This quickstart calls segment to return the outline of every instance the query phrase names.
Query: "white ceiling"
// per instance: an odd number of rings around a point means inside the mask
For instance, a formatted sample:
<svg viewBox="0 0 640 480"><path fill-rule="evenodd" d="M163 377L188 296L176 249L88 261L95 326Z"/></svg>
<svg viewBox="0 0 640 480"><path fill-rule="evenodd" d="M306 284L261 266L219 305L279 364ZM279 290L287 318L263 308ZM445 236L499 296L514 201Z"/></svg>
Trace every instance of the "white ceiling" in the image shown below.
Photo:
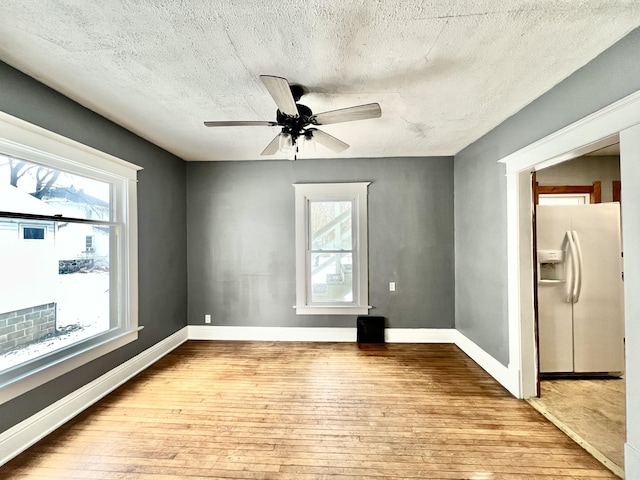
<svg viewBox="0 0 640 480"><path fill-rule="evenodd" d="M278 132L277 127L204 128L203 120L275 120L276 106L258 76L262 74L282 76L309 89L301 101L316 113L371 102L380 102L383 117L320 127L352 146L340 155L318 146L313 158L453 155L470 144L640 25L640 2L633 0L255 0L1 0L0 5L0 59L185 160L235 160L283 158L258 155Z"/></svg>

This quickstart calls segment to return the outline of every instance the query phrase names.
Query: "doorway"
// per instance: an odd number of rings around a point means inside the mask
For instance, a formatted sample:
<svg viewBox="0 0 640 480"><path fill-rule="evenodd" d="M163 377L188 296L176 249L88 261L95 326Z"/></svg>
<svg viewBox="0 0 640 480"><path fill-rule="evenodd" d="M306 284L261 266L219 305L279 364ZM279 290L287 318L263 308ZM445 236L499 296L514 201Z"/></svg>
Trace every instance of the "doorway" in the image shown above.
<svg viewBox="0 0 640 480"><path fill-rule="evenodd" d="M518 397L531 398L537 395L537 368L533 289L532 228L532 193L530 176L532 172L579 156L620 141L621 180L626 184L625 209L628 214L623 217L623 241L626 246L625 267L625 314L627 319L640 317L640 301L635 292L640 291L640 256L635 249L640 243L640 225L633 221L640 209L640 90L570 125L502 158L499 162L506 164L506 184L507 250L509 358L508 374L503 384L517 387ZM640 472L640 411L627 407L625 411L627 425L624 457L626 472ZM627 321L625 334L626 352L625 377L630 386L640 384L640 332L632 322ZM640 391L630 387L626 393L626 406L634 405L640 400Z"/></svg>
<svg viewBox="0 0 640 480"><path fill-rule="evenodd" d="M545 273L537 271L538 280L534 282L535 289L539 368L539 397L529 400L532 405L573 439L618 475L622 475L624 468L623 454L625 437L625 380L622 372L602 372L597 357L617 355L607 351L602 340L596 344L576 345L572 332L556 330L562 322L580 324L586 319L578 317L573 320L572 307L563 298L556 298L550 293L560 289L564 293L567 282L551 283L541 280ZM620 172L619 143L603 149L532 173L533 200L537 213L534 217L534 229L539 215L551 215L558 222L562 212L577 210L566 205L608 204L591 209L618 213L612 202L620 202ZM611 267L606 287L617 285L617 292L609 291L618 301L619 307L612 310L605 308L605 290L600 284L604 279L606 269L597 268L599 276L597 280L599 309L608 312L606 321L618 323L612 348L617 351L621 364L615 369L624 370L624 316L622 310L622 282L620 278L622 266L617 270ZM589 356L596 371L578 374L578 365L573 364L573 351L579 348ZM554 246L549 236L548 223L537 227L538 234L534 235L534 258L540 248ZM612 256L618 256L621 246L619 240L620 218L611 218L612 227L617 234L607 242ZM588 227L584 233L606 238L601 224ZM549 266L564 270L565 262L553 262ZM562 350L562 361L553 348ZM555 307L556 300L565 305L560 309ZM589 208L576 209L593 213ZM540 227L545 238L540 239ZM595 328L600 328L601 316ZM596 270L595 264L591 264L591 271Z"/></svg>

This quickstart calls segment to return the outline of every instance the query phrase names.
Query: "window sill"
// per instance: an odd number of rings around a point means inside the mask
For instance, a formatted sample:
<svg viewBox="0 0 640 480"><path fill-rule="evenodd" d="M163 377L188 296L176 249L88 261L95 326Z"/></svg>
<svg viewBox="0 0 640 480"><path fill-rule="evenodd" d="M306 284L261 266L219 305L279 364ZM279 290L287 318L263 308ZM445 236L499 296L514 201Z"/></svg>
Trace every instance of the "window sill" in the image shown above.
<svg viewBox="0 0 640 480"><path fill-rule="evenodd" d="M101 343L88 349L72 353L65 357L60 359L55 362L43 365L29 373L21 377L16 378L3 385L0 386L0 404L2 404L75 369L106 354L138 339L138 332L144 327L138 327L137 329L123 333L117 336L106 339Z"/></svg>

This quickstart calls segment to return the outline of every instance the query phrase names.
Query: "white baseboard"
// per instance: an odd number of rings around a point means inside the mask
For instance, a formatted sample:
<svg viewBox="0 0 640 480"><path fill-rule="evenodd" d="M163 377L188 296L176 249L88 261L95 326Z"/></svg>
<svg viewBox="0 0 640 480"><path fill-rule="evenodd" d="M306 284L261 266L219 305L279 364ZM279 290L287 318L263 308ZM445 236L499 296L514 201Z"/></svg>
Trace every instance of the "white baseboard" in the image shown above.
<svg viewBox="0 0 640 480"><path fill-rule="evenodd" d="M628 443L625 443L624 455L625 467L625 478L632 479L640 479L640 451Z"/></svg>
<svg viewBox="0 0 640 480"><path fill-rule="evenodd" d="M456 330L454 329L416 329L390 328L385 330L385 340L389 343L454 343Z"/></svg>
<svg viewBox="0 0 640 480"><path fill-rule="evenodd" d="M455 330L455 344L474 361L512 394L517 398L521 398L519 377L518 372L505 366L460 332Z"/></svg>
<svg viewBox="0 0 640 480"><path fill-rule="evenodd" d="M190 340L222 340L245 341L295 341L318 342L356 342L356 328L290 327L255 327L190 325L188 328Z"/></svg>
<svg viewBox="0 0 640 480"><path fill-rule="evenodd" d="M196 340L225 340L248 341L286 341L321 342L356 342L357 333L356 328L300 327L252 327L189 325L189 339ZM385 340L390 343L454 343L455 329L414 329L386 328L385 333Z"/></svg>
<svg viewBox="0 0 640 480"><path fill-rule="evenodd" d="M185 327L177 332L86 385L47 407L41 411L0 434L0 466L5 463L71 419L168 353L188 339L188 329Z"/></svg>

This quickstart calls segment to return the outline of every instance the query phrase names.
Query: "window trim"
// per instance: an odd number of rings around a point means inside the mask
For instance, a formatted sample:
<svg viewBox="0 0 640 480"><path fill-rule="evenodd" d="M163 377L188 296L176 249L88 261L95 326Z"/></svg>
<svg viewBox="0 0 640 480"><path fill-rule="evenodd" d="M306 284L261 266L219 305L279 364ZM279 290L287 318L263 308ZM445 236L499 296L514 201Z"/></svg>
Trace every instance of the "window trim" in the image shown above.
<svg viewBox="0 0 640 480"><path fill-rule="evenodd" d="M294 184L295 192L295 234L296 256L296 314L301 315L366 315L371 307L368 304L368 229L367 204L368 186L372 182L356 182L352 183ZM307 259L307 249L309 229L308 212L308 201L339 200L352 201L354 206L352 213L355 217L356 233L353 240L354 247L353 264L357 267L352 271L358 275L353 283L354 287L354 304L346 305L329 305L311 304L309 297L309 263Z"/></svg>
<svg viewBox="0 0 640 480"><path fill-rule="evenodd" d="M0 405L106 354L136 340L142 327L138 326L138 291L137 172L143 168L7 114L0 111L0 153L45 165L50 167L109 182L114 184L114 221L124 225L125 232L120 262L122 269L120 278L125 285L122 291L122 317L121 326L98 337L92 337L78 344L80 348L74 348L68 354L49 362L37 363L31 371L12 378L0 385Z"/></svg>

